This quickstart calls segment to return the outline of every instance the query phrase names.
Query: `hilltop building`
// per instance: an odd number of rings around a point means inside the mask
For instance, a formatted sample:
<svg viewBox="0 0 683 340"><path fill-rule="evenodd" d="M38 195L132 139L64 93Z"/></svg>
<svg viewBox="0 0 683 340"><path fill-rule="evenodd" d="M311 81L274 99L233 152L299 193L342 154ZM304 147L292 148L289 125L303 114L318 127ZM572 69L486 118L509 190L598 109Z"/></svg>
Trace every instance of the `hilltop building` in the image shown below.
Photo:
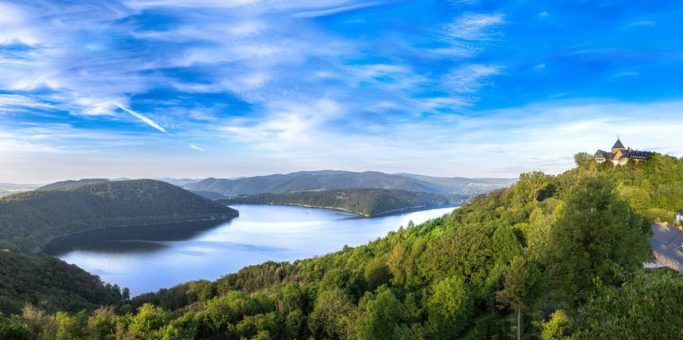
<svg viewBox="0 0 683 340"><path fill-rule="evenodd" d="M593 157L599 164L610 160L615 165L625 165L630 159L638 162L646 160L654 153L649 151L640 151L625 147L618 137L610 152L610 151L597 150Z"/></svg>

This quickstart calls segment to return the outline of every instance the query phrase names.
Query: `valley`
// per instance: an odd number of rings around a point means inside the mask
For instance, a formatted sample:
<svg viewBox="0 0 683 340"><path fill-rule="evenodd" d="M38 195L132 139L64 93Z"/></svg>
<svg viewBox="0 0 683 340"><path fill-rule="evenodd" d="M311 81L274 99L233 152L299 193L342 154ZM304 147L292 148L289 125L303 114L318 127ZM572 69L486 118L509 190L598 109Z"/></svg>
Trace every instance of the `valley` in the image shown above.
<svg viewBox="0 0 683 340"><path fill-rule="evenodd" d="M453 208L432 209L374 218L363 218L354 214L325 209L263 205L232 205L239 213L239 217L226 222L211 221L140 227L111 228L83 233L51 242L44 251L97 275L106 282L129 288L132 296L174 286L184 282L202 279L215 280L229 273L234 273L244 267L270 261L294 261L324 255L347 246L358 246L412 223L418 224L451 212Z"/></svg>

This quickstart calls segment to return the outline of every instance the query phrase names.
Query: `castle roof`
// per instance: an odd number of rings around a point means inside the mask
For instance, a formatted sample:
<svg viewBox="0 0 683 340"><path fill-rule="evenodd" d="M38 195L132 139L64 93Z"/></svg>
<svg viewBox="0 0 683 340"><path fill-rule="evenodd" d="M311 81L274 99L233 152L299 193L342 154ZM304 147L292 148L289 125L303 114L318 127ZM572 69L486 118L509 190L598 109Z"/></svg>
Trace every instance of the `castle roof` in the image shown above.
<svg viewBox="0 0 683 340"><path fill-rule="evenodd" d="M614 148L621 149L625 149L625 147L622 142L621 142L619 138L618 138L614 145L613 145L612 149L616 149Z"/></svg>
<svg viewBox="0 0 683 340"><path fill-rule="evenodd" d="M601 150L597 150L594 156L594 158L600 158L610 160L614 157L613 156L612 152Z"/></svg>
<svg viewBox="0 0 683 340"><path fill-rule="evenodd" d="M645 151L641 151L628 149L623 155L624 157L628 158L644 160L649 158L653 153L654 152Z"/></svg>

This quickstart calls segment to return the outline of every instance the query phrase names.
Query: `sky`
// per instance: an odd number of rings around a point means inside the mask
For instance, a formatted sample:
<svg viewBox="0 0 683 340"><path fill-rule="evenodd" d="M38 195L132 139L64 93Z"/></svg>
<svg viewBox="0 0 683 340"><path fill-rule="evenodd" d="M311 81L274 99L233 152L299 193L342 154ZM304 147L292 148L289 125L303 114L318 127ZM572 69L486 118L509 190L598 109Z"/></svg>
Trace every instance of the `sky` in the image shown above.
<svg viewBox="0 0 683 340"><path fill-rule="evenodd" d="M618 135L627 147L683 156L683 24L683 5L676 1L604 0L549 1L257 0L42 0L0 1L0 182L37 183L79 178L235 177L307 170L334 169L360 171L407 172L439 176L516 177L522 172L538 170L556 174L573 166L573 154L611 148Z"/></svg>

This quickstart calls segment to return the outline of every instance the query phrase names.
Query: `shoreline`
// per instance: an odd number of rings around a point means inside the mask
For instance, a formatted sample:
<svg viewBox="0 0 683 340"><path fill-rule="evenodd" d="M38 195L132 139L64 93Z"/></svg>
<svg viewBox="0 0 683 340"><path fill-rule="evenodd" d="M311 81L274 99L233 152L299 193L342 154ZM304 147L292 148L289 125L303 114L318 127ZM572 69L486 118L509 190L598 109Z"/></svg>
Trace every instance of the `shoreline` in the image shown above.
<svg viewBox="0 0 683 340"><path fill-rule="evenodd" d="M362 218L371 218L388 216L402 214L400 213L420 211L453 207L454 210L460 206L456 205L449 205L427 206L413 206L389 210L376 214L367 214L339 207L333 207L304 204L294 203L274 203L264 202L262 203L237 203L231 205L257 205L280 206L285 206L309 208L321 209L345 212L350 213Z"/></svg>
<svg viewBox="0 0 683 340"><path fill-rule="evenodd" d="M164 225L171 225L187 223L215 221L218 222L226 222L238 217L239 217L239 211L235 210L237 213L233 216L222 215L219 217L214 216L207 218L198 219L178 220L160 223L132 224L115 225L96 228L70 233L53 237L46 241L31 253L36 255L43 254L55 257L45 252L45 248L51 243L59 240L78 235L110 229L133 227L148 227Z"/></svg>
<svg viewBox="0 0 683 340"><path fill-rule="evenodd" d="M233 270L229 269L222 270L219 276L215 278L188 277L179 282L147 290L139 290L130 296L136 296L166 288L171 288L189 281L204 279L214 281L226 275L232 274L247 267L261 264L270 261L283 262L288 262L292 263L299 260L305 260L337 252L342 250L344 246L340 245L339 247L326 251L292 259L280 259L276 257L250 264L246 264L238 267ZM266 207L289 206L310 209L320 209L326 211L340 211L351 214L351 216L341 216L340 220L345 220L349 223L353 224L358 223L367 223L374 225L373 219L364 217L359 215L338 209L332 209L317 207L306 207L291 205L259 204L243 204L245 205L260 206ZM88 272L99 277L103 282L111 284L117 283L122 287L131 287L124 282L105 278L95 271L81 267ZM92 230L76 233L76 235L81 234L98 233L105 229L114 230L120 227L110 227L108 228ZM418 209L418 211L426 211L436 209L451 208L455 209L458 207L434 207L436 208ZM59 258L59 256L44 251L42 255ZM359 245L365 244L372 241L371 237ZM397 230L401 226L397 224L391 230ZM443 212L438 215L431 218L437 218L443 215ZM235 209L239 209L239 206L231 205ZM196 222L206 221L209 219L204 219ZM148 226L160 225L158 224L145 225ZM60 238L65 238L68 236L63 236ZM401 212L406 211L403 208ZM399 212L393 212L395 215ZM337 220L335 217L331 220ZM407 227L406 224L401 227ZM75 242L81 242L80 239ZM74 263L78 266L80 264Z"/></svg>

